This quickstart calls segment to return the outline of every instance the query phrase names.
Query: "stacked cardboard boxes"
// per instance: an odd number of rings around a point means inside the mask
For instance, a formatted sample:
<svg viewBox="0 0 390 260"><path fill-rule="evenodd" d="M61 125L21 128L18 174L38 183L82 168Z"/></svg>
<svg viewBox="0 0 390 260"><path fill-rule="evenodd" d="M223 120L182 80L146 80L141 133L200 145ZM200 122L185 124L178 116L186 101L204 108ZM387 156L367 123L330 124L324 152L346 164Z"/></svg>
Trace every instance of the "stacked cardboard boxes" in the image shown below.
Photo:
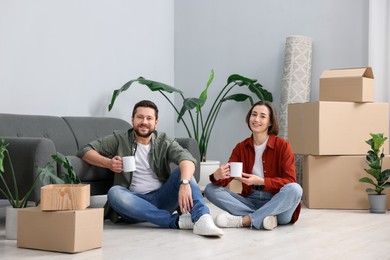
<svg viewBox="0 0 390 260"><path fill-rule="evenodd" d="M28 248L69 253L75 253L101 247L102 243L103 229L103 208L88 208L90 200L90 184L66 184L64 185L49 185L41 188L41 202L40 207L23 208L18 210L17 246L23 248Z"/></svg>
<svg viewBox="0 0 390 260"><path fill-rule="evenodd" d="M345 209L369 209L368 197L365 189L370 186L358 181L361 177L368 176L364 170L367 166L365 160L365 156L370 147L365 141L371 138L369 133L383 133L387 138L389 134L389 103L374 103L374 80L371 68L354 68L348 69L325 70L321 76L320 83L320 101L297 104L290 104L288 108L288 139L292 146L294 153L304 155L303 162L303 203L310 208ZM387 155L384 160L383 169L390 168L390 156ZM389 154L389 145L385 142L384 153ZM390 197L389 192L387 206L390 210Z"/></svg>

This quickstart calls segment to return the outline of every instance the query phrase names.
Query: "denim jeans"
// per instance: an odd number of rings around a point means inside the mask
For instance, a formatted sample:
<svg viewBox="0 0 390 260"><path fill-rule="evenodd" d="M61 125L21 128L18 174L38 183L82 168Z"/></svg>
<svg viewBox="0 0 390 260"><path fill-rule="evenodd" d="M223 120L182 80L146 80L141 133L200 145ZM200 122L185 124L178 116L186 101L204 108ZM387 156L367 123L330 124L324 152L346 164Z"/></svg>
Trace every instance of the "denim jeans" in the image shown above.
<svg viewBox="0 0 390 260"><path fill-rule="evenodd" d="M249 215L251 219L251 226L257 229L261 229L264 218L268 216L277 216L277 220L278 224L286 224L290 223L292 216L302 197L302 189L300 185L296 183L289 183L283 186L277 194L273 194L265 191L255 190L247 197L241 195L233 192L223 187L209 183L205 189L205 194L206 198L218 207L236 216L242 216Z"/></svg>
<svg viewBox="0 0 390 260"><path fill-rule="evenodd" d="M145 194L132 193L127 188L120 186L114 186L109 189L107 197L109 205L126 221L131 223L144 222L149 222L164 228L178 228L177 223L179 215L176 211L178 207L178 195L180 184L180 171L178 167L172 173L166 182L158 189L149 193ZM193 223L196 222L202 215L211 213L205 204L204 199L195 179L192 178L189 185L191 186L193 203L194 205L190 212Z"/></svg>

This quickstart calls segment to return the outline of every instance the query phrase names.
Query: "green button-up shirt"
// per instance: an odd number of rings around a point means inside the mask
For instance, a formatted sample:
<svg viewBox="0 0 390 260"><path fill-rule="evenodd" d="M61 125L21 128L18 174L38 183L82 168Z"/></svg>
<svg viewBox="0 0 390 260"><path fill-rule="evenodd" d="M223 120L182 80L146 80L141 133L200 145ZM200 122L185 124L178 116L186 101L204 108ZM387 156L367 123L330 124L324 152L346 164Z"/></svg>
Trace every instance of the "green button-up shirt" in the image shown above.
<svg viewBox="0 0 390 260"><path fill-rule="evenodd" d="M189 151L180 146L178 142L174 139L169 137L163 132L154 131L151 140L151 148L148 156L148 160L151 168L161 182L165 183L171 173L171 163L179 165L180 161L187 160L193 161L196 166L196 160ZM92 149L106 157L111 158L117 155L122 157L125 156L134 155L137 145L135 139L133 127L126 131L116 131L112 134L89 143L85 145L78 151L77 156L82 158L86 152ZM114 181L114 185L120 185L126 187L130 186L133 172L129 172L129 173L115 174Z"/></svg>

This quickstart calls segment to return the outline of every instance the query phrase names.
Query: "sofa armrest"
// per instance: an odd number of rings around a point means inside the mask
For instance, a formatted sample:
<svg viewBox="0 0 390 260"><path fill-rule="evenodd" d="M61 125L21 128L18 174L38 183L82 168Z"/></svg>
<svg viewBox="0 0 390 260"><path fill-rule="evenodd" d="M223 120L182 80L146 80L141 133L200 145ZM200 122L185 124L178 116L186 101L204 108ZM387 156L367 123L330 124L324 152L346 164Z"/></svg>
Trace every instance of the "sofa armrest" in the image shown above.
<svg viewBox="0 0 390 260"><path fill-rule="evenodd" d="M200 161L201 161L199 148L198 144L195 139L191 138L176 138L176 140L181 146L189 151L197 161L196 168L194 174L194 176L197 182L199 182L200 176Z"/></svg>
<svg viewBox="0 0 390 260"><path fill-rule="evenodd" d="M7 148L9 150L16 177L18 187L19 197L22 198L28 191L31 188L34 178L38 175L39 171L38 167L42 167L49 162L52 161L51 155L55 154L56 150L54 144L50 139L44 138L14 137L0 137L5 139L5 141L9 144ZM4 177L9 188L13 191L13 184L12 177L7 159L5 161L5 172ZM39 179L29 199L31 201L38 201L40 197L40 188L43 186ZM4 198L1 193L0 197Z"/></svg>

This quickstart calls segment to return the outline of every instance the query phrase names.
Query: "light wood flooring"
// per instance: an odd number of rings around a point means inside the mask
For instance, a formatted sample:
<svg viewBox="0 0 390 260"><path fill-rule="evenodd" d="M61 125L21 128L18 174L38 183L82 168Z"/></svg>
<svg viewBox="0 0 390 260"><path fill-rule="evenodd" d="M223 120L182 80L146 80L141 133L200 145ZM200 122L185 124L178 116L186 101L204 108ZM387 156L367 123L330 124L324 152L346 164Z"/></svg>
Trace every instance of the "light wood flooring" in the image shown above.
<svg viewBox="0 0 390 260"><path fill-rule="evenodd" d="M293 225L279 226L271 231L263 231L244 229L224 229L225 235L220 238L207 238L193 234L191 230L170 230L158 228L150 224L124 225L115 225L105 221L102 248L92 250L75 254L70 254L17 248L15 240L6 240L4 232L4 218L0 219L0 259L56 259L187 259L311 259L376 259L381 260L390 258L390 213L382 214L372 214L365 210L326 210L310 209L303 207L299 221ZM209 203L208 203L213 216L222 211Z"/></svg>

